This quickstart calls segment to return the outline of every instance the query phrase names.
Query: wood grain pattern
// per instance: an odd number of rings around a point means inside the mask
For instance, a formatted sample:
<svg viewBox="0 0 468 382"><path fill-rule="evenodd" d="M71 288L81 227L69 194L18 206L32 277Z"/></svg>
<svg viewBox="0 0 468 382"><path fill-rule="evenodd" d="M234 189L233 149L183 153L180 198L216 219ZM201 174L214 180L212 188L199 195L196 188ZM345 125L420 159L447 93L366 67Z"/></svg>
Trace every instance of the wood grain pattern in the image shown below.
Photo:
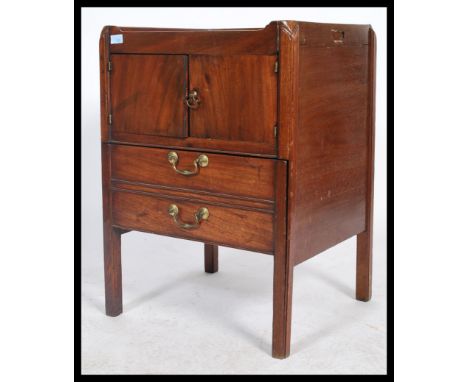
<svg viewBox="0 0 468 382"><path fill-rule="evenodd" d="M365 230L365 217L368 139L367 131L368 87L368 45L355 46L316 47L300 46L299 73L300 78L298 123L294 132L290 182L290 211L292 215L290 231L291 249L295 254L295 260L297 264L352 236Z"/></svg>
<svg viewBox="0 0 468 382"><path fill-rule="evenodd" d="M213 205L208 203L200 204L184 200L168 199L164 197L126 191L114 191L112 196L113 224L120 228L129 229L200 241L210 244L223 245L266 253L273 253L273 218L271 214ZM190 223L194 221L194 214L201 207L208 207L210 215L208 221L202 221L198 229L188 230L179 228L168 213L169 204L175 204L179 207L180 217L184 222Z"/></svg>
<svg viewBox="0 0 468 382"><path fill-rule="evenodd" d="M221 55L244 54L275 54L277 50L276 32L277 28L276 22L272 22L264 28L256 29L233 29L227 30L193 29L175 29L129 28L113 26L109 26L110 34L123 34L123 44L110 44L110 53L165 53L170 52L176 54L198 54Z"/></svg>
<svg viewBox="0 0 468 382"><path fill-rule="evenodd" d="M276 56L212 56L190 55L190 88L199 91L201 102L200 107L190 111L190 136L208 139L222 139L232 141L249 141L258 143L275 144L274 126L276 125L277 105L277 76L274 70Z"/></svg>
<svg viewBox="0 0 468 382"><path fill-rule="evenodd" d="M182 55L115 55L111 56L112 69L110 77L111 85L111 108L112 118L111 131L143 135L143 140L146 135L169 136L181 138L187 136L187 111L183 104L187 90L187 57Z"/></svg>
<svg viewBox="0 0 468 382"><path fill-rule="evenodd" d="M374 174L375 136L375 81L376 59L376 39L375 32L369 27L369 79L368 83L369 91L368 118L368 148L367 171L366 211L366 231L361 233L357 237L357 256L356 279L356 299L363 301L370 301L372 294L372 256L373 234L373 206Z"/></svg>
<svg viewBox="0 0 468 382"><path fill-rule="evenodd" d="M368 45L368 32L370 25L333 24L327 23L300 22L300 33L299 40L301 46L306 46L310 49L317 47L336 47L357 46Z"/></svg>
<svg viewBox="0 0 468 382"><path fill-rule="evenodd" d="M201 190L175 188L170 186L161 186L135 182L131 182L119 180L111 180L112 188L117 190L119 189L140 192L157 194L182 200L190 200L198 203L209 202L212 204L223 206L230 206L242 209L269 213L273 215L274 209L274 201L262 200L253 198L236 196L217 193L215 194Z"/></svg>
<svg viewBox="0 0 468 382"><path fill-rule="evenodd" d="M122 313L122 287L120 243L121 231L112 227L112 195L110 187L110 176L111 160L109 146L108 144L101 144L102 170L102 186L103 207L104 265L105 287L105 302L106 314L110 316L116 316Z"/></svg>
<svg viewBox="0 0 468 382"><path fill-rule="evenodd" d="M109 230L105 230L105 242L104 257L105 279L105 301L106 315L114 317L122 313L123 309L122 304L122 281L121 258L121 231L117 228L113 227Z"/></svg>
<svg viewBox="0 0 468 382"><path fill-rule="evenodd" d="M214 245L206 244L205 242L204 247L204 260L205 272L208 273L214 273L218 272L218 246Z"/></svg>
<svg viewBox="0 0 468 382"><path fill-rule="evenodd" d="M262 142L234 141L215 139L214 140L194 137L187 137L183 139L170 137L130 134L118 132L114 132L110 143L137 144L152 147L159 147L190 150L198 151L203 150L210 152L227 153L252 156L276 158L276 141L273 145Z"/></svg>
<svg viewBox="0 0 468 382"><path fill-rule="evenodd" d="M198 174L193 176L184 176L175 172L168 161L167 156L170 150L118 145L112 145L112 178L124 180L210 192L268 200L274 200L274 162L266 159L212 154L208 154L209 162L207 167L200 169ZM194 170L193 162L201 152L188 152L177 150L179 158L178 168Z"/></svg>
<svg viewBox="0 0 468 382"><path fill-rule="evenodd" d="M273 287L273 324L272 347L272 356L280 359L288 357L290 353L291 323L292 317L292 295L294 262L293 255L287 248L287 162L283 161L277 161L276 172L276 188L275 243L274 264Z"/></svg>

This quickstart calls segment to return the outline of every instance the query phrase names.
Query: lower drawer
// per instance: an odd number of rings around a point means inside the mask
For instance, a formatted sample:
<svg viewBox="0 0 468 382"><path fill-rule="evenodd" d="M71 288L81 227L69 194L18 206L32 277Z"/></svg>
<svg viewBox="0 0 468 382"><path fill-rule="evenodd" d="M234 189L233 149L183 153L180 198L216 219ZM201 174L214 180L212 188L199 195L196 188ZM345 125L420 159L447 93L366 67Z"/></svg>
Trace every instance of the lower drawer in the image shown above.
<svg viewBox="0 0 468 382"><path fill-rule="evenodd" d="M162 195L139 193L124 191L112 191L112 213L113 225L123 228L143 231L170 236L194 240L266 253L273 253L273 214L209 202L192 202Z"/></svg>

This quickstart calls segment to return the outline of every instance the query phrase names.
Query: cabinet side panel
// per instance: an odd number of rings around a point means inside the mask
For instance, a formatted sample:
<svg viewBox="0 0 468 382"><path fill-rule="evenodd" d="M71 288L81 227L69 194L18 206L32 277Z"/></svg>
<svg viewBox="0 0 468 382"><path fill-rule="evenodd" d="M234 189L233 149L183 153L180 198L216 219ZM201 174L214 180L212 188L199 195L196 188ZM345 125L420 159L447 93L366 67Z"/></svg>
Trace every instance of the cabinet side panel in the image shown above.
<svg viewBox="0 0 468 382"><path fill-rule="evenodd" d="M367 187L369 135L368 128L369 70L367 44L338 42L331 46L328 41L321 46L299 45L299 107L297 127L294 132L295 138L294 153L293 157L295 172L289 175L293 178L295 195L290 195L294 213L291 223L291 244L297 264L335 245L344 240L365 230L366 216L366 191ZM307 33L313 34L313 28L307 27L303 33L301 24L300 41L307 41ZM335 25L330 31L329 40L336 39ZM346 39L346 26L342 26L344 31ZM367 30L369 26L361 26ZM354 25L353 32L357 31Z"/></svg>

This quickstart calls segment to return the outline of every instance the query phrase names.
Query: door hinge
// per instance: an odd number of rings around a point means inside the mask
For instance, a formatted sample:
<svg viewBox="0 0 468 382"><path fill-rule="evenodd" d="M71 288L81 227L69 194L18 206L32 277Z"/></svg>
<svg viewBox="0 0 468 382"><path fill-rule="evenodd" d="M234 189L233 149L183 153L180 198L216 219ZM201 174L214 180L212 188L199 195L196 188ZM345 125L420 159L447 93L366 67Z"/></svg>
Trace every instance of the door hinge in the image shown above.
<svg viewBox="0 0 468 382"><path fill-rule="evenodd" d="M274 137L277 137L278 129L277 125L275 125L274 128Z"/></svg>
<svg viewBox="0 0 468 382"><path fill-rule="evenodd" d="M110 126L112 123L112 114L109 114L108 117L108 122Z"/></svg>
<svg viewBox="0 0 468 382"><path fill-rule="evenodd" d="M279 68L279 64L278 61L276 61L274 67L274 72L277 73Z"/></svg>
<svg viewBox="0 0 468 382"><path fill-rule="evenodd" d="M108 68L107 66L109 73L112 69L112 64L110 60L108 63Z"/></svg>

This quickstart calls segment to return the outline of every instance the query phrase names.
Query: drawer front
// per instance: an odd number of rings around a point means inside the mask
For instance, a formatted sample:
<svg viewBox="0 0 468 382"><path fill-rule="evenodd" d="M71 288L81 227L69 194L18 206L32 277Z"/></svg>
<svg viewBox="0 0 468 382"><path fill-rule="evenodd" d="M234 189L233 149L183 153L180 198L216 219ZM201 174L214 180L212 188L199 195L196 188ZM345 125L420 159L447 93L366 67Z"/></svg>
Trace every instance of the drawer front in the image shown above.
<svg viewBox="0 0 468 382"><path fill-rule="evenodd" d="M113 225L123 228L200 241L207 243L222 245L266 253L273 253L273 214L224 205L198 201L194 202L161 195L130 192L126 191L112 191L112 207ZM172 205L172 215L168 212ZM199 211L198 222L196 216Z"/></svg>
<svg viewBox="0 0 468 382"><path fill-rule="evenodd" d="M203 193L204 192L229 195L251 199L274 200L274 194L275 160L188 151L150 148L121 145L112 145L111 149L112 163L112 179L143 183L163 187L168 187L193 190ZM171 151L177 153L178 160L175 165L178 170L196 171L195 175L186 176L176 172L168 159L168 155ZM194 162L201 154L206 154L208 161L206 167L195 167Z"/></svg>

